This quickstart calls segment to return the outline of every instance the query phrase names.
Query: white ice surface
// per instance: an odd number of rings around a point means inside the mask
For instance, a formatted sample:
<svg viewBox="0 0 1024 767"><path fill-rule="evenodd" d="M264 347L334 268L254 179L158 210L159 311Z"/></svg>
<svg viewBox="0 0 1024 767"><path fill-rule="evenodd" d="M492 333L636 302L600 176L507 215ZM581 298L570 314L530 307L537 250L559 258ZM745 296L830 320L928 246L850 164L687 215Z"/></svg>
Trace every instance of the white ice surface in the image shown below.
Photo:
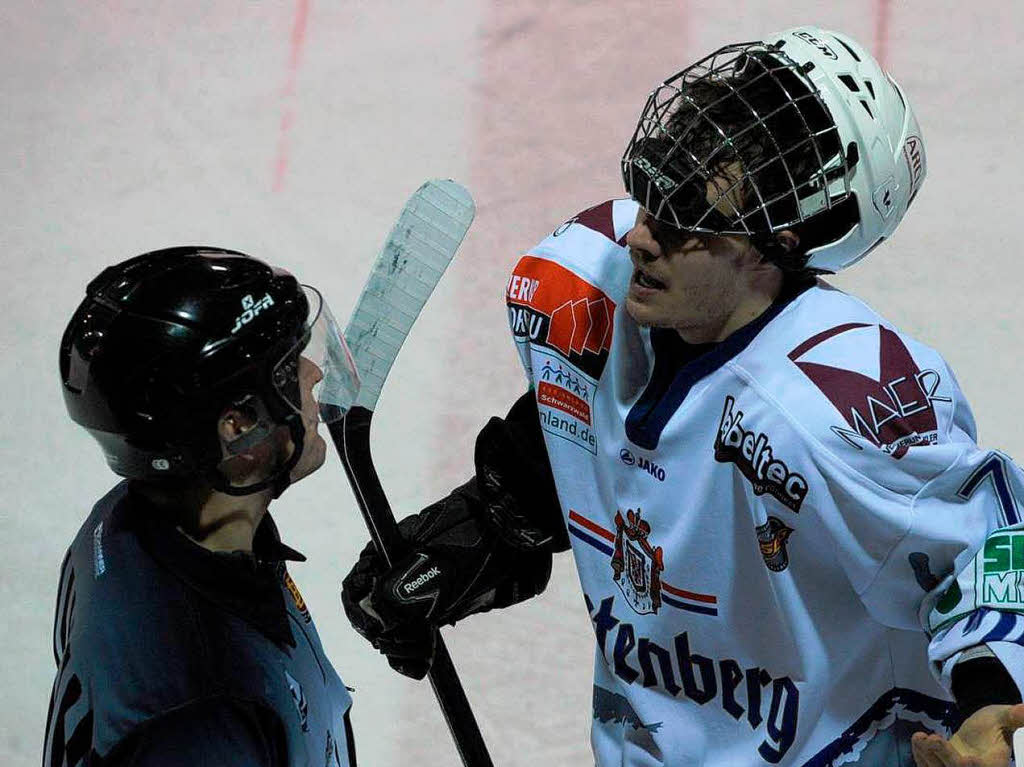
<svg viewBox="0 0 1024 767"><path fill-rule="evenodd" d="M916 105L928 147L929 179L893 242L835 281L947 355L975 408L983 443L1024 456L1019 347L1021 266L1017 236L1024 156L1018 135L1024 104L1024 63L1015 34L1024 26L1024 5L1006 0L969 4L947 0L848 0L831 10L818 1L545 2L380 0L375 2L139 0L9 0L0 11L0 92L7 116L0 124L2 311L2 579L0 765L38 765L53 669L50 634L57 571L64 550L94 500L114 482L95 446L64 415L56 364L59 337L88 280L107 264L171 244L201 243L234 247L283 265L322 289L340 320L346 318L378 248L406 196L427 177L450 176L470 185L480 209L473 230L407 342L381 398L373 435L378 467L395 509L413 512L467 476L475 432L490 415L503 412L523 384L504 325L503 278L519 253L576 210L620 193L617 161L645 95L656 81L717 46L807 22L843 29L877 50L883 45L879 13L887 14L886 60ZM592 638L572 563L562 556L547 594L527 605L467 621L446 634L497 765L588 764ZM308 555L309 562L292 568L336 667L355 692L354 717L361 765L455 764L455 755L428 688L399 677L349 628L338 607L338 585L367 538L339 466L333 456L321 472L293 489L272 507L287 541ZM308 10L302 46L292 45L296 14Z"/></svg>

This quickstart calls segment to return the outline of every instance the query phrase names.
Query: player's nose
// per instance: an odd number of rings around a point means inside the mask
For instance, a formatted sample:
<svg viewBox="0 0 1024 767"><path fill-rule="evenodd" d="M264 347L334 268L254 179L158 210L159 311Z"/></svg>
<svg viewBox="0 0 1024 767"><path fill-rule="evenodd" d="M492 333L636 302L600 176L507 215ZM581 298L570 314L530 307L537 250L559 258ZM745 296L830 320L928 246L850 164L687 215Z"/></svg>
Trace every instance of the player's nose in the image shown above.
<svg viewBox="0 0 1024 767"><path fill-rule="evenodd" d="M631 256L644 260L651 260L657 257L658 251L658 245L644 221L639 221L626 233L625 242L630 251Z"/></svg>

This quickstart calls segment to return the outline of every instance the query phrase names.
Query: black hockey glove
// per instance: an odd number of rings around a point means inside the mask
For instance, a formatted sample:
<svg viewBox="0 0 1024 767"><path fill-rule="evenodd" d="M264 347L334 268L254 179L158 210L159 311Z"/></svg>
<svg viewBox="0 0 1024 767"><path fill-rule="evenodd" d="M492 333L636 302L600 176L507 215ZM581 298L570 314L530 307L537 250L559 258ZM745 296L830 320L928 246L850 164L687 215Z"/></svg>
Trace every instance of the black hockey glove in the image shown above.
<svg viewBox="0 0 1024 767"><path fill-rule="evenodd" d="M547 584L551 569L551 550L544 547L545 537L537 532L517 531L514 537L520 545L510 544L481 513L484 505L474 479L438 503L399 522L399 528L411 551L388 569L371 542L363 551L356 565L343 582L342 601L346 613L354 628L387 657L390 665L399 673L419 679L426 675L433 657L435 629L444 624L452 624L468 615L514 604L540 593ZM540 543L534 546L522 545L527 541Z"/></svg>
<svg viewBox="0 0 1024 767"><path fill-rule="evenodd" d="M475 454L476 477L441 501L399 522L399 530L409 544L408 551L389 571L371 543L343 583L342 602L353 626L387 657L393 668L410 677L423 678L433 657L435 627L452 623L468 615L514 604L540 593L550 579L551 553L570 548L547 455L533 392L527 392L514 404L505 418L492 418L477 436Z"/></svg>

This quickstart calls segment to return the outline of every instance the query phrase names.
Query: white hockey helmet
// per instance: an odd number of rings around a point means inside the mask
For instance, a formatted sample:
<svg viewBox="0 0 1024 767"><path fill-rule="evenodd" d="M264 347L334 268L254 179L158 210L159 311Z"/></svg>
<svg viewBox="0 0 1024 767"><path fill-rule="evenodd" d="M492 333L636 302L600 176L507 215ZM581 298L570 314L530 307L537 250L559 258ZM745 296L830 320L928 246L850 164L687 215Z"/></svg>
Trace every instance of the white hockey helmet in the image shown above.
<svg viewBox="0 0 1024 767"><path fill-rule="evenodd" d="M800 65L815 64L805 74L816 87L835 122L844 146L855 143L859 156L850 169L848 179L832 181L828 194L843 194L845 184L856 197L859 219L857 225L837 241L810 250L807 266L829 272L837 272L861 259L894 232L923 183L927 168L925 150L920 128L909 101L898 84L861 45L846 35L810 26L800 26L771 37L767 41L784 41L783 50Z"/></svg>
<svg viewBox="0 0 1024 767"><path fill-rule="evenodd" d="M684 231L750 235L766 254L779 253L774 233L795 228L807 248L802 266L821 272L836 272L858 261L893 233L922 184L927 167L919 125L902 90L863 47L846 35L802 25L754 42L725 46L663 82L651 93L621 162L627 192L656 218Z"/></svg>

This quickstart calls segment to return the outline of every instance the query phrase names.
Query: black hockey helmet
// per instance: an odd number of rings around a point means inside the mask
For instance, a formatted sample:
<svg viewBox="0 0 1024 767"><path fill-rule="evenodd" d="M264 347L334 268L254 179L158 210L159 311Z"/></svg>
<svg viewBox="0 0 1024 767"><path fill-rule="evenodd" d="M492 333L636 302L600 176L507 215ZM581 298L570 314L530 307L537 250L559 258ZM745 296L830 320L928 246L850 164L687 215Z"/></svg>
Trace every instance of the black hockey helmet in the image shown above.
<svg viewBox="0 0 1024 767"><path fill-rule="evenodd" d="M342 336L316 289L301 285L290 273L238 252L212 247L179 247L149 252L107 268L87 286L86 296L69 322L60 346L60 371L68 414L98 441L113 472L128 478L153 480L202 476L219 491L239 496L272 487L278 496L288 485L289 475L301 455L305 430L299 381L299 356L322 355L312 360L328 376L328 368L351 365ZM294 444L292 455L278 463L269 477L253 485L233 486L218 469L225 459L252 450L262 442L281 439L284 428ZM240 408L254 419L255 426L223 449L215 427L219 418L227 408ZM319 335L321 348L310 351L310 339Z"/></svg>

